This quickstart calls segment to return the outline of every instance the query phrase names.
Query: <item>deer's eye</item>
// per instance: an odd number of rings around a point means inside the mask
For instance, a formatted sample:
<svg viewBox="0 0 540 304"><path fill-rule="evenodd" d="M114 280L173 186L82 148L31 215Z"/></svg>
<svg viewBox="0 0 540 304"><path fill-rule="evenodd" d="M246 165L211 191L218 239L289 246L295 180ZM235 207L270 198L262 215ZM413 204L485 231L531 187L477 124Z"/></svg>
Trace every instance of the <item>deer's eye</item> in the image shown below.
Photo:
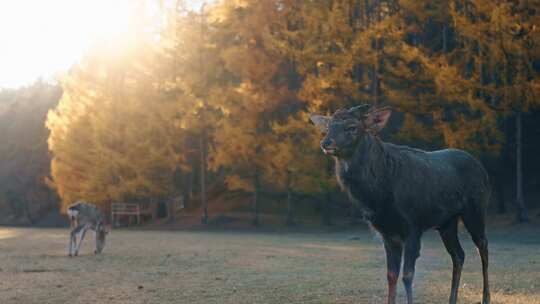
<svg viewBox="0 0 540 304"><path fill-rule="evenodd" d="M353 133L357 131L357 127L355 126L350 126L346 128L346 131L349 132Z"/></svg>

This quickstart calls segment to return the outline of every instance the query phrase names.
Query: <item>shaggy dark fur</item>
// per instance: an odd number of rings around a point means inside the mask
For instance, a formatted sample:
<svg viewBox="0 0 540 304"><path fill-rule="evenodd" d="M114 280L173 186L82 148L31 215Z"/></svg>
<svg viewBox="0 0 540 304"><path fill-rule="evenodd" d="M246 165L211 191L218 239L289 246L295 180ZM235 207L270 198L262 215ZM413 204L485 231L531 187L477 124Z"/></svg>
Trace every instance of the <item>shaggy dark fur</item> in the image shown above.
<svg viewBox="0 0 540 304"><path fill-rule="evenodd" d="M460 276L464 258L464 253L459 243L457 232L458 219L462 219L480 253L482 260L484 281L483 304L489 304L488 268L488 251L484 225L485 213L490 194L488 176L481 163L468 153L454 148L431 152L382 142L377 135L389 116L389 109L371 111L366 114L362 109L354 108L347 111L342 110L325 120L313 119L327 134L321 142L321 146L325 152L332 155L336 161L336 173L339 183L352 199L363 211L365 217L383 237L387 256L389 292L388 303L395 303L396 285L400 270L402 254L404 258L403 271L403 280L407 295L407 303L412 304L412 286L415 264L420 252L420 238L423 232L432 228L437 229L453 261L453 276L450 303L456 304Z"/></svg>

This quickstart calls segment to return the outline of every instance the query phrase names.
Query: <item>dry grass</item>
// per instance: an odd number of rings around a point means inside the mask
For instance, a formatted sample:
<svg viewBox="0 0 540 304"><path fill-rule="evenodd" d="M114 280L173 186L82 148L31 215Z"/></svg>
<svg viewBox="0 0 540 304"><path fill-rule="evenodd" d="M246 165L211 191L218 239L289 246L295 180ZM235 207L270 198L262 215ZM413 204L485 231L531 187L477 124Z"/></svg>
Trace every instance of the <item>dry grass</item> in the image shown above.
<svg viewBox="0 0 540 304"><path fill-rule="evenodd" d="M103 255L93 256L93 235L89 234L80 256L76 258L66 258L68 230L49 230L0 228L0 303L11 303L236 303L384 303L386 288L384 253L380 241L368 231L315 234L287 233L210 232L112 231ZM540 304L540 231L532 226L528 228L496 228L490 232L491 254L492 302L512 304L522 303ZM415 288L417 303L446 303L451 279L450 260L435 233L429 232L424 238L422 256L418 262ZM467 257L460 294L460 303L479 303L481 291L480 261L467 235L463 232L462 237ZM403 302L403 291L400 287L399 302ZM353 235L360 240L350 240Z"/></svg>

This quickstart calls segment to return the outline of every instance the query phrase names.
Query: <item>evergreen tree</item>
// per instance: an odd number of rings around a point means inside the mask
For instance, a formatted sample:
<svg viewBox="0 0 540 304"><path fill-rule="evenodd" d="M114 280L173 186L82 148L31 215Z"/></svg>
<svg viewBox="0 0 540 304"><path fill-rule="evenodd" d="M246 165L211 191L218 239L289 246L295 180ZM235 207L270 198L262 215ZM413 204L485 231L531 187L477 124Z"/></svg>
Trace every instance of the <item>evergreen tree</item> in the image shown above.
<svg viewBox="0 0 540 304"><path fill-rule="evenodd" d="M514 115L516 123L516 193L517 221L528 221L528 217L523 193L522 126L522 113L526 112L533 107L537 107L540 103L538 98L539 88L538 84L539 70L532 65L540 59L540 36L537 26L540 19L536 3L528 1L500 2L483 1L473 2L464 1L461 5L454 5L451 10L463 51L468 53L467 72L478 81L482 88L477 93L490 107L505 115Z"/></svg>

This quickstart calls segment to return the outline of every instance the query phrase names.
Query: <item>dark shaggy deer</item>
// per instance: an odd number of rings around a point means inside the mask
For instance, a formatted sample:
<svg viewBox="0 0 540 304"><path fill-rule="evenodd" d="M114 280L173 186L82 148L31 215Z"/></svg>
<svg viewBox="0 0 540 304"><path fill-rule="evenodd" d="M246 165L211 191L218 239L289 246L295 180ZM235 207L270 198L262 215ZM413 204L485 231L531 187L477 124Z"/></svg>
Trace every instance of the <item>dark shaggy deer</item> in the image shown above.
<svg viewBox="0 0 540 304"><path fill-rule="evenodd" d="M448 149L431 152L383 142L378 137L379 132L386 124L392 111L388 108L373 109L368 110L366 106L360 106L345 110L339 110L331 116L312 115L310 120L326 134L321 143L322 151L335 158L337 178L341 186L349 195L352 201L363 210L364 217L382 236L387 259L388 303L395 304L396 286L403 256L403 280L408 304L413 304L412 286L416 261L419 256L421 244L420 239L424 231L433 228L437 230L453 262L453 272L450 298L449 303L456 304L461 273L464 260L464 252L458 240L458 219L462 220L478 250L482 261L483 279L483 304L489 304L490 300L488 277L488 244L485 234L485 213L490 194L490 190L487 173L479 161L466 152L455 149Z"/></svg>

